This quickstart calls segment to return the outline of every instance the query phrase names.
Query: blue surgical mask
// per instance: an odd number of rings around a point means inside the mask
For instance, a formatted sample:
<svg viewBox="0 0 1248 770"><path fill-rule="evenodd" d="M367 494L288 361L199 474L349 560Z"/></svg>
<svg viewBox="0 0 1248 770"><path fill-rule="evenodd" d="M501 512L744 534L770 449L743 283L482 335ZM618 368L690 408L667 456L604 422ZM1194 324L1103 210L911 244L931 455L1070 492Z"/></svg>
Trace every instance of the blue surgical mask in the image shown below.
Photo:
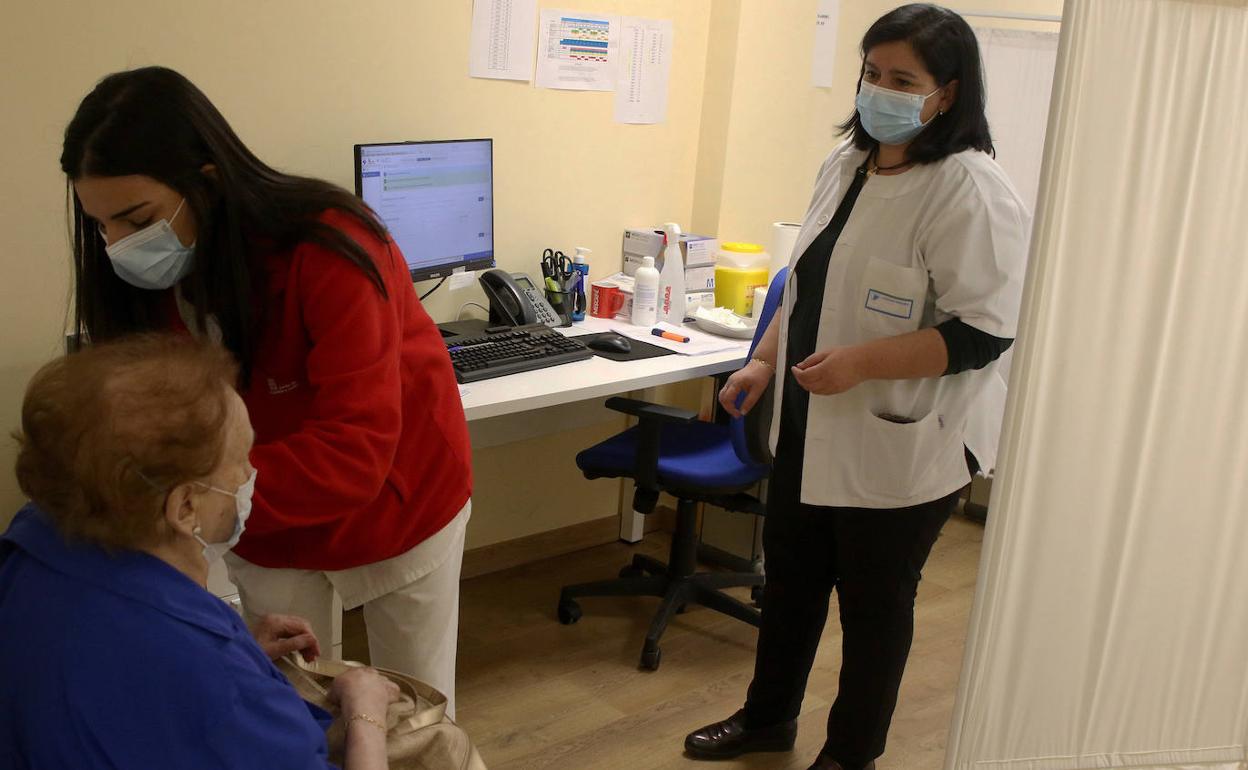
<svg viewBox="0 0 1248 770"><path fill-rule="evenodd" d="M905 144L914 139L932 121L922 122L921 113L927 99L942 89L938 88L925 96L886 89L863 81L856 99L857 110L863 127L869 135L881 144L898 145Z"/></svg>
<svg viewBox="0 0 1248 770"><path fill-rule="evenodd" d="M211 564L220 558L238 543L245 529L245 523L251 512L253 494L258 471L253 469L251 475L236 491L232 492L200 482L195 483L208 489L235 498L236 520L233 532L227 541L219 543L208 543L199 536L200 528L196 526L193 535L203 547L204 558Z"/></svg>
<svg viewBox="0 0 1248 770"><path fill-rule="evenodd" d="M162 219L106 247L106 251L118 277L130 284L141 289L157 290L170 288L187 275L191 270L194 245L184 246L172 229L171 222L177 217L185 203L185 197L170 220Z"/></svg>

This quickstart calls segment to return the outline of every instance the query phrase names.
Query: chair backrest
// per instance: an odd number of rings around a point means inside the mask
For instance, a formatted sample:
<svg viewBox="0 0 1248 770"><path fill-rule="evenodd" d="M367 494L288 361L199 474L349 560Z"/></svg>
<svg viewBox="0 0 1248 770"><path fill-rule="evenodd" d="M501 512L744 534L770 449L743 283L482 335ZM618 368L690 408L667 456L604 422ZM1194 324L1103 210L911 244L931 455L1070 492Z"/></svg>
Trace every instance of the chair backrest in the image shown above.
<svg viewBox="0 0 1248 770"><path fill-rule="evenodd" d="M731 419L730 430L734 451L742 462L758 465L769 464L770 458L766 446L770 423L771 398L762 398L746 417ZM763 309L759 315L755 334L750 346L747 361L751 358L763 335L770 324L782 300L789 269L786 265L778 271L770 284ZM744 397L743 393L738 400L738 405Z"/></svg>

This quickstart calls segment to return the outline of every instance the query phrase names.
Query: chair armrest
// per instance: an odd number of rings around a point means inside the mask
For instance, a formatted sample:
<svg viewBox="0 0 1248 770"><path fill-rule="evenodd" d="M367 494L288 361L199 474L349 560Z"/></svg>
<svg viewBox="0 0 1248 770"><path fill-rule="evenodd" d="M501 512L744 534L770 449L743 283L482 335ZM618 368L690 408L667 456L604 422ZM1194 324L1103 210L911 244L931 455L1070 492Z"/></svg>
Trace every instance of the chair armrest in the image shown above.
<svg viewBox="0 0 1248 770"><path fill-rule="evenodd" d="M611 397L604 403L607 408L638 418L638 440L633 475L636 485L634 496L634 510L647 513L653 510L660 491L657 478L658 463L660 458L662 433L664 424L684 424L698 421L698 415L692 411L621 397Z"/></svg>
<svg viewBox="0 0 1248 770"><path fill-rule="evenodd" d="M621 397L612 397L605 402L605 406L610 409L637 417L642 420L654 420L661 423L691 423L698 420L698 414L688 410Z"/></svg>

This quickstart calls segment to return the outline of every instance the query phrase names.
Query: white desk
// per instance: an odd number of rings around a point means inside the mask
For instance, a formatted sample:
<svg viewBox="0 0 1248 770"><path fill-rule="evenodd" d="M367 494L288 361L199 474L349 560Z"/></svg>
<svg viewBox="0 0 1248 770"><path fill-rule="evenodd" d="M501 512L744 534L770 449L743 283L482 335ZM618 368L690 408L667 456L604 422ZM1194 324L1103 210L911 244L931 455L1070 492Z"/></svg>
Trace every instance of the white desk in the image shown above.
<svg viewBox="0 0 1248 770"><path fill-rule="evenodd" d="M614 361L598 356L585 360L468 384L461 386L462 400L467 420L474 421L638 391L663 385L733 371L743 365L749 350L750 340L724 340L730 347L724 351L694 356L675 354L631 361ZM640 542L644 533L644 518L642 514L622 508L620 512L620 538L628 542ZM586 316L585 320L560 331L568 337L610 331L622 322Z"/></svg>
<svg viewBox="0 0 1248 770"><path fill-rule="evenodd" d="M640 360L619 362L595 356L591 359L467 384L461 387L463 405L467 419L471 421L635 391L681 381L733 371L743 364L749 348L750 340L730 340L731 348L720 352L694 356L676 354ZM609 331L621 323L587 316L585 320L560 331L570 336Z"/></svg>

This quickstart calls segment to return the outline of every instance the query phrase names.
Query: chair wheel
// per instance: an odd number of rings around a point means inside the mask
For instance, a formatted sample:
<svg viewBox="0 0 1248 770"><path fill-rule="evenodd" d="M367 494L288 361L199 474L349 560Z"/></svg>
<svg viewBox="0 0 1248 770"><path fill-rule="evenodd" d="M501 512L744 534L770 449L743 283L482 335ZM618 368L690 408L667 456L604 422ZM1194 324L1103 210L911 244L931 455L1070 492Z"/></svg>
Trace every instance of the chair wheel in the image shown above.
<svg viewBox="0 0 1248 770"><path fill-rule="evenodd" d="M620 569L618 574L619 578L624 579L639 578L645 576L645 571L635 565L629 564Z"/></svg>
<svg viewBox="0 0 1248 770"><path fill-rule="evenodd" d="M647 670L654 671L658 669L661 661L661 648L657 647L643 649L640 662L640 667Z"/></svg>
<svg viewBox="0 0 1248 770"><path fill-rule="evenodd" d="M763 602L764 592L764 586L758 585L760 586L752 586L750 593L751 599L755 606L761 608Z"/></svg>
<svg viewBox="0 0 1248 770"><path fill-rule="evenodd" d="M573 600L561 600L558 606L557 613L559 622L564 625L573 625L581 619L582 615L582 610L578 603Z"/></svg>

